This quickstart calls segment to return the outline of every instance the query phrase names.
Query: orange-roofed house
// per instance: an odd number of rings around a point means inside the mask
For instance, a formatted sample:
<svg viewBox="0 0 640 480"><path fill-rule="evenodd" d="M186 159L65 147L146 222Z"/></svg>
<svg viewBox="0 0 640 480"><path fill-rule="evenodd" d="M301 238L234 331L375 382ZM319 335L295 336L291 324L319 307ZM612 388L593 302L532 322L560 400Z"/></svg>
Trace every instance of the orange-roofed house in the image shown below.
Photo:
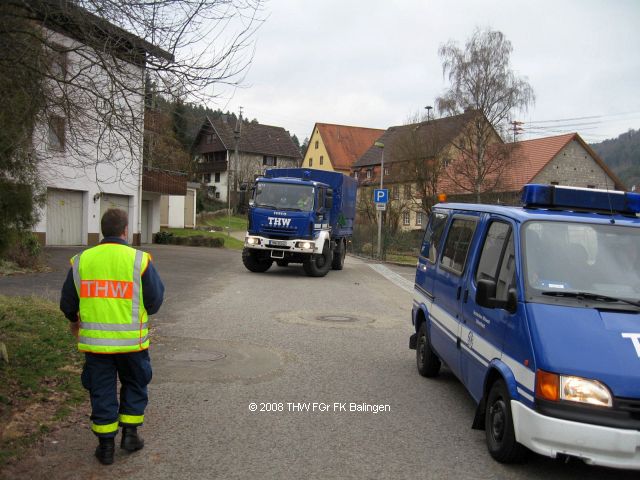
<svg viewBox="0 0 640 480"><path fill-rule="evenodd" d="M378 129L322 123L316 123L314 127L301 167L340 172L346 175L350 175L352 166L375 142L385 131Z"/></svg>
<svg viewBox="0 0 640 480"><path fill-rule="evenodd" d="M496 198L507 203L513 203L519 201L519 193L523 186L530 183L561 185L588 188L626 190L625 185L613 172L590 146L582 139L578 133L571 133L562 135L521 141L513 144L511 167L502 174L500 190L504 198Z"/></svg>

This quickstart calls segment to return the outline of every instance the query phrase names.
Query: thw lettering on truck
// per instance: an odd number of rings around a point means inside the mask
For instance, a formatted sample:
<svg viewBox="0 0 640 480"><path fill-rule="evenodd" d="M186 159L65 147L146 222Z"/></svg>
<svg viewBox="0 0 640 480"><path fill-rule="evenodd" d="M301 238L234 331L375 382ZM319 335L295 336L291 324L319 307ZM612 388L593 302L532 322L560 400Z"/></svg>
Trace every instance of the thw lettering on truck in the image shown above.
<svg viewBox="0 0 640 480"><path fill-rule="evenodd" d="M290 218L268 217L269 226L275 226L288 227L290 224L291 220Z"/></svg>
<svg viewBox="0 0 640 480"><path fill-rule="evenodd" d="M131 299L133 295L133 282L106 280L82 280L81 282L80 297L85 298L97 297L104 298L112 298Z"/></svg>

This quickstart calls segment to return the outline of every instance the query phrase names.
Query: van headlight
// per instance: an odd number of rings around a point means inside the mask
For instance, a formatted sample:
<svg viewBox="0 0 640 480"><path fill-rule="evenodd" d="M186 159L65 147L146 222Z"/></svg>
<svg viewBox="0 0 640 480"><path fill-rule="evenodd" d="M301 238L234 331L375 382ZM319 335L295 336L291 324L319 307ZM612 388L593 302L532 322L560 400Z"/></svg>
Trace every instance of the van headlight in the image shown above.
<svg viewBox="0 0 640 480"><path fill-rule="evenodd" d="M260 242L259 238L255 237L247 237L247 241L246 239L248 245L258 245Z"/></svg>
<svg viewBox="0 0 640 480"><path fill-rule="evenodd" d="M314 247L314 242L306 241L300 241L302 242L297 242L297 248L308 250L309 249L313 249Z"/></svg>
<svg viewBox="0 0 640 480"><path fill-rule="evenodd" d="M609 390L605 385L598 381L575 376L558 375L553 373L538 370L536 373L536 397L546 400L556 401L561 400L569 401L597 406L612 407L612 396Z"/></svg>

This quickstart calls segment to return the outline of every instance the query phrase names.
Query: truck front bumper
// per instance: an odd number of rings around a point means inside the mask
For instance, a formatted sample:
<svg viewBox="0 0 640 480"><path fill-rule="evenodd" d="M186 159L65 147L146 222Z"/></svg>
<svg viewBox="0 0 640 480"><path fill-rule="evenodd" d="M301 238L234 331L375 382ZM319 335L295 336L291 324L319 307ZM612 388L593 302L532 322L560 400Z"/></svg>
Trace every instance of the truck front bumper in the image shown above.
<svg viewBox="0 0 640 480"><path fill-rule="evenodd" d="M555 458L559 454L578 457L588 464L627 469L640 469L640 431L601 426L555 418L540 414L517 401L511 400L511 407L516 440L530 449L540 454Z"/></svg>
<svg viewBox="0 0 640 480"><path fill-rule="evenodd" d="M296 239L286 240L277 240L255 235L247 235L245 237L244 247L249 248L263 250L275 250L279 251L305 254L322 253L317 251L315 240Z"/></svg>

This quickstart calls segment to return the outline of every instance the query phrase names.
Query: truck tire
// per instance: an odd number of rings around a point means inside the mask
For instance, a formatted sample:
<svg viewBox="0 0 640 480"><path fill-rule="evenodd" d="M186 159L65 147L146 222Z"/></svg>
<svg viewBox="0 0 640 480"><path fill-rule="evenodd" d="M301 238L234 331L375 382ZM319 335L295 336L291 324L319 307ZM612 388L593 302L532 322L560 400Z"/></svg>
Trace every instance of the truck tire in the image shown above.
<svg viewBox="0 0 640 480"><path fill-rule="evenodd" d="M486 441L489 452L494 459L502 463L520 463L526 458L527 450L524 446L516 441L510 403L510 396L506 386L503 380L499 379L492 384L487 397L485 413L485 425Z"/></svg>
<svg viewBox="0 0 640 480"><path fill-rule="evenodd" d="M418 331L416 350L416 363L419 374L424 377L434 377L438 375L441 367L441 361L433 351L431 347L427 332L426 322L423 321Z"/></svg>
<svg viewBox="0 0 640 480"><path fill-rule="evenodd" d="M303 262L303 269L307 275L313 277L322 277L326 275L331 268L332 252L329 241L325 241L322 253L320 254L313 254L309 256L310 257Z"/></svg>
<svg viewBox="0 0 640 480"><path fill-rule="evenodd" d="M265 255L260 255L261 252L258 252L252 249L244 248L242 253L242 257L243 263L246 268L252 272L259 273L267 271L271 266L273 262L270 258Z"/></svg>
<svg viewBox="0 0 640 480"><path fill-rule="evenodd" d="M337 246L333 251L332 270L343 270L344 262L346 254L346 248L345 243L343 239L338 241Z"/></svg>

